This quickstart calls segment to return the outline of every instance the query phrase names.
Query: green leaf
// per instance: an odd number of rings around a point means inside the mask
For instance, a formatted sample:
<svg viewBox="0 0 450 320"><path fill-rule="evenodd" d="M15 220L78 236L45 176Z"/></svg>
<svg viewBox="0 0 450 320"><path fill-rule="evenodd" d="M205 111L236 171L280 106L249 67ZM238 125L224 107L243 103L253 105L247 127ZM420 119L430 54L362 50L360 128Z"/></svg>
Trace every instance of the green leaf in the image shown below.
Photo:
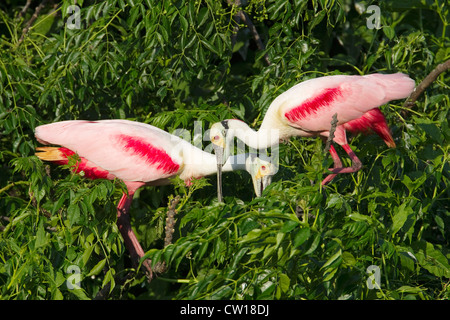
<svg viewBox="0 0 450 320"><path fill-rule="evenodd" d="M286 274L282 273L278 275L279 278L278 283L280 287L282 292L284 293L288 291L289 289L290 283L290 279Z"/></svg>
<svg viewBox="0 0 450 320"><path fill-rule="evenodd" d="M201 27L207 20L209 15L209 9L206 7L202 7L199 12L198 16L197 17L197 28Z"/></svg>
<svg viewBox="0 0 450 320"><path fill-rule="evenodd" d="M328 267L332 264L336 262L340 257L341 259L342 254L342 250L340 248L334 255L329 258L321 268L322 269L324 269Z"/></svg>
<svg viewBox="0 0 450 320"><path fill-rule="evenodd" d="M395 31L393 27L389 26L384 26L382 27L384 34L389 38L387 39L391 40L393 39L395 35Z"/></svg>
<svg viewBox="0 0 450 320"><path fill-rule="evenodd" d="M276 236L276 247L280 247L279 246L284 238L286 234L282 232L278 232Z"/></svg>
<svg viewBox="0 0 450 320"><path fill-rule="evenodd" d="M105 287L108 283L110 284L110 288L109 293L111 293L115 286L115 278L114 280L115 270L113 269L109 269L106 274L102 283L102 287Z"/></svg>
<svg viewBox="0 0 450 320"><path fill-rule="evenodd" d="M107 259L105 258L101 260L90 270L90 272L85 276L89 277L94 275L98 275L103 269L106 263Z"/></svg>
<svg viewBox="0 0 450 320"><path fill-rule="evenodd" d="M309 34L310 33L311 33L313 28L317 26L325 17L326 16L326 12L327 11L323 10L316 15L308 25Z"/></svg>
<svg viewBox="0 0 450 320"><path fill-rule="evenodd" d="M140 6L134 6L130 11L130 15L127 21L127 22L130 26L134 25L134 24L140 13Z"/></svg>
<svg viewBox="0 0 450 320"><path fill-rule="evenodd" d="M44 229L44 221L41 219L39 223L38 228L36 235L35 248L38 248L44 246L48 243L48 239L46 235L46 233Z"/></svg>
<svg viewBox="0 0 450 320"><path fill-rule="evenodd" d="M267 247L266 245L263 255L262 260L266 260L267 258L273 254L277 247L274 245L268 245Z"/></svg>
<svg viewBox="0 0 450 320"><path fill-rule="evenodd" d="M161 100L164 99L165 95L166 97L167 91L167 87L163 86L164 87L160 87L157 92L157 96L161 97Z"/></svg>
<svg viewBox="0 0 450 320"><path fill-rule="evenodd" d="M391 228L392 235L395 235L405 224L409 216L413 214L413 210L409 207L407 203L405 202L399 207L398 208L392 219L393 221Z"/></svg>
<svg viewBox="0 0 450 320"><path fill-rule="evenodd" d="M60 195L56 201L57 202L54 202L52 210L52 214L54 214L62 207L64 203L67 199L69 195L69 193L68 192L64 192L64 193Z"/></svg>
<svg viewBox="0 0 450 320"><path fill-rule="evenodd" d="M262 230L260 229L253 229L244 236L241 241L242 243L245 242L251 241L255 239L259 238L262 232Z"/></svg>
<svg viewBox="0 0 450 320"><path fill-rule="evenodd" d="M356 265L357 261L353 255L353 254L347 251L343 251L345 252L342 252L342 259L344 264L348 266L352 266Z"/></svg>
<svg viewBox="0 0 450 320"><path fill-rule="evenodd" d="M86 294L85 290L81 289L83 288L79 288L77 289L73 289L69 291L71 293L75 295L78 299L83 300L91 300Z"/></svg>
<svg viewBox="0 0 450 320"><path fill-rule="evenodd" d="M129 107L131 108L132 104L132 98L133 94L130 92L127 96L126 98L126 102Z"/></svg>
<svg viewBox="0 0 450 320"><path fill-rule="evenodd" d="M411 194L412 194L425 182L427 178L427 174L423 172L411 172L409 177L406 173L403 177L402 181L408 189L410 193Z"/></svg>
<svg viewBox="0 0 450 320"><path fill-rule="evenodd" d="M289 221L286 221L280 231L282 233L288 233L292 231L294 229L299 226L299 223L295 221L291 220L287 220Z"/></svg>
<svg viewBox="0 0 450 320"><path fill-rule="evenodd" d="M54 292L52 294L52 300L63 300L64 298L63 294L61 292L57 287Z"/></svg>
<svg viewBox="0 0 450 320"><path fill-rule="evenodd" d="M218 54L218 51L217 50L212 44L205 40L200 40L200 41L203 45L204 46L210 51L214 53Z"/></svg>
<svg viewBox="0 0 450 320"><path fill-rule="evenodd" d="M340 195L336 194L332 194L327 200L327 208L334 208L339 209L342 207L343 201L342 197Z"/></svg>
<svg viewBox="0 0 450 320"><path fill-rule="evenodd" d="M371 223L371 218L368 216L360 214L356 212L353 212L347 216L353 220L358 222L363 221Z"/></svg>
<svg viewBox="0 0 450 320"><path fill-rule="evenodd" d="M69 225L72 226L80 222L81 215L80 214L80 209L77 203L71 203L68 208L67 211L67 216L69 221Z"/></svg>
<svg viewBox="0 0 450 320"><path fill-rule="evenodd" d="M429 137L436 143L441 144L443 143L443 139L444 137L441 130L439 129L437 125L433 123L428 119L416 119L416 123L417 122L419 127L424 130Z"/></svg>
<svg viewBox="0 0 450 320"><path fill-rule="evenodd" d="M184 16L180 16L180 20L182 31L183 33L187 33L189 25L189 24L187 20Z"/></svg>
<svg viewBox="0 0 450 320"><path fill-rule="evenodd" d="M330 268L328 269L324 272L324 276L323 281L326 282L331 280L334 276L338 270L338 268Z"/></svg>
<svg viewBox="0 0 450 320"><path fill-rule="evenodd" d="M309 255L313 253L317 248L320 242L321 238L320 234L319 233L315 233L314 237L312 241L311 245L308 250L303 254L308 255Z"/></svg>
<svg viewBox="0 0 450 320"><path fill-rule="evenodd" d="M94 249L95 245L90 245L84 252L82 256L82 259L83 265L86 265Z"/></svg>
<svg viewBox="0 0 450 320"><path fill-rule="evenodd" d="M293 244L295 248L303 244L309 238L310 234L310 229L305 227L303 227L297 232L294 238Z"/></svg>
<svg viewBox="0 0 450 320"><path fill-rule="evenodd" d="M424 241L420 241L413 243L414 255L417 259L420 265L427 270L432 274L438 277L443 277L450 278L450 269L449 260L441 251L436 249L431 243Z"/></svg>

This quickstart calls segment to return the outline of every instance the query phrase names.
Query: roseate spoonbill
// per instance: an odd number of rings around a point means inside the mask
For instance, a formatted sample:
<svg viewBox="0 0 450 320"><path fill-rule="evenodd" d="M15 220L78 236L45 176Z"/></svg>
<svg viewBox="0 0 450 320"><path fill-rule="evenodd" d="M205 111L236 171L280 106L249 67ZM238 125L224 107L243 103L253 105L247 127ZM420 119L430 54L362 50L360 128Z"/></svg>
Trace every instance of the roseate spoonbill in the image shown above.
<svg viewBox="0 0 450 320"><path fill-rule="evenodd" d="M144 256L144 252L130 225L129 211L133 196L136 190L145 185L157 186L171 183L169 179L178 176L188 184L192 179L214 174L217 170L217 163L214 155L203 151L183 139L147 124L124 120L107 120L91 121L76 120L59 122L38 126L35 130L35 135L38 141L46 145L57 145L62 147L39 147L36 154L40 159L60 164L68 164L68 158L76 153L79 157L72 170L78 173L84 172L84 177L94 179L121 179L127 187L127 195L125 192L117 205L117 225L123 237L125 245L129 251L134 266L137 267L140 259ZM271 164L251 154L241 154L229 158L223 167L224 171L241 170L247 170L251 175L257 197L270 181L267 176L271 171ZM149 261L143 261L147 275L151 280L152 274Z"/></svg>
<svg viewBox="0 0 450 320"><path fill-rule="evenodd" d="M327 184L339 173L349 173L361 170L362 164L348 144L346 134L347 130L355 133L372 130L379 134L390 147L395 146L384 117L378 108L389 101L408 97L414 89L415 82L406 75L401 73L394 74L374 74L362 76L336 75L311 79L298 84L289 89L280 95L272 102L267 111L259 130L255 131L242 121L234 119L229 119L214 124L210 131L210 140L217 145L215 149L225 149L225 157L229 152L226 147L236 137L252 148L263 149L274 145L293 136L309 137L314 136L329 137L332 118L336 113L338 122L334 135L334 141L342 146L353 162L351 167L343 167L338 155L334 147L330 147L330 153L334 161L334 168L330 169L331 173L321 184Z"/></svg>

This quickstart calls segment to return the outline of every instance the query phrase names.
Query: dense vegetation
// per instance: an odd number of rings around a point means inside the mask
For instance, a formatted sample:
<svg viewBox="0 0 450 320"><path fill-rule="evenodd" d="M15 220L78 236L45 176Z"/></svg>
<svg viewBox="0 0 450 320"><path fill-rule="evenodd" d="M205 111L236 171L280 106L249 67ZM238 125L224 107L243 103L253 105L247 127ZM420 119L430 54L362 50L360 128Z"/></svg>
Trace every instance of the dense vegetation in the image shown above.
<svg viewBox="0 0 450 320"><path fill-rule="evenodd" d="M124 186L118 181L88 180L63 168L43 163L33 155L38 144L32 131L40 124L72 119L130 119L148 123L172 132L177 128L205 133L212 123L227 118L240 118L258 129L269 103L281 92L306 79L335 74L407 73L419 84L430 72L450 58L449 7L446 0L404 0L400 1L302 0L192 0L23 1L5 0L0 5L0 299L91 299L95 298L238 299L446 299L450 298L449 203L449 74L444 71L409 105L397 100L381 107L390 125L397 147L390 149L375 135L354 136L350 144L365 165L359 173L340 175L325 189L319 184L331 162L320 139L294 139L280 146L280 168L261 198L254 198L250 178L244 171L224 175L225 204L217 204L215 177L199 179L189 188L176 180L172 186L142 188L132 204L133 226L153 263L165 261L168 270L149 283L142 272L134 273L116 226L116 206ZM181 201L177 204L173 243L164 247L164 228L169 201L179 194ZM202 146L210 145L206 134ZM367 11L370 4L380 9ZM345 165L350 160L342 154Z"/></svg>

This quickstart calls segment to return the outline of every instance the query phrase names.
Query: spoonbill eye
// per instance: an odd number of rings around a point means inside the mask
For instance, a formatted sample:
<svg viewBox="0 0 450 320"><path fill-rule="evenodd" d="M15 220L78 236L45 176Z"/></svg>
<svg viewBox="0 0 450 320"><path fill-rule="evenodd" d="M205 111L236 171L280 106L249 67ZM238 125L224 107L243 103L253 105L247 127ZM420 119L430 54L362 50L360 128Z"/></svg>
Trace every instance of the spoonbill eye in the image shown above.
<svg viewBox="0 0 450 320"><path fill-rule="evenodd" d="M266 166L262 165L264 166L261 166L261 170L265 171L266 170Z"/></svg>
<svg viewBox="0 0 450 320"><path fill-rule="evenodd" d="M217 135L213 137L214 140L218 140L221 138Z"/></svg>

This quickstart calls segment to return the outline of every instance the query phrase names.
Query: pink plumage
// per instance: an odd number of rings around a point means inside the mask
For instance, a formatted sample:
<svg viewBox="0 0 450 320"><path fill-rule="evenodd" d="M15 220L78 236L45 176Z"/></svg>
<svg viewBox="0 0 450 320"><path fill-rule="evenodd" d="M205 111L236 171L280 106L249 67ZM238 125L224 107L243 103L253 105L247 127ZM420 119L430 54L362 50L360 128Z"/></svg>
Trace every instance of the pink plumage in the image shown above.
<svg viewBox="0 0 450 320"><path fill-rule="evenodd" d="M322 90L312 97L303 101L297 106L293 108L288 111L286 111L285 116L289 122L294 123L300 120L304 119L308 119L318 113L323 108L328 108L334 102L339 100L343 96L342 90L338 87L333 88L326 88Z"/></svg>
<svg viewBox="0 0 450 320"><path fill-rule="evenodd" d="M362 76L351 76L339 75L310 79L291 88L276 98L268 110L274 106L284 115L286 123L304 131L320 132L329 130L332 116L337 113L339 125L361 117L367 112L390 101L407 97L414 88L414 81L404 74L398 73L389 75L377 74Z"/></svg>
<svg viewBox="0 0 450 320"><path fill-rule="evenodd" d="M278 109L284 116L284 120L289 125L298 129L295 135L303 136L320 135L325 138L329 136L333 114L337 114L338 125L335 132L334 141L343 147L352 160L352 167L344 169L335 149L331 147L330 152L335 164L332 170L333 174L326 177L322 183L327 184L335 177L336 173L347 173L359 171L363 164L347 144L346 130L356 134L372 131L379 135L389 147L395 147L395 143L392 137L384 116L378 108L389 101L408 97L414 89L416 83L406 75L401 73L387 75L383 74L375 74L363 76L347 76L343 75L331 76L313 79L298 84L276 98L269 109L268 114L271 108Z"/></svg>
<svg viewBox="0 0 450 320"><path fill-rule="evenodd" d="M138 137L125 135L126 134L120 134L115 137L120 147L130 155L135 155L142 159L150 166L155 166L156 170L161 170L166 174L173 174L177 172L180 167L178 163L174 162L170 156L162 149L157 148L148 143L141 141Z"/></svg>
<svg viewBox="0 0 450 320"><path fill-rule="evenodd" d="M122 120L85 121L65 121L39 126L35 130L35 135L38 141L46 145L58 145L54 147L39 147L36 154L40 159L58 164L74 163L71 168L74 172L79 173L90 179L121 179L125 184L128 190L123 195L117 206L117 225L123 237L125 244L131 255L133 265L137 267L140 259L144 256L144 252L138 240L131 227L129 211L133 196L136 190L145 185L161 185L170 183L170 178L178 176L189 184L193 178L197 178L212 174L217 171L216 159L214 155L203 151L182 139L150 125L132 121ZM249 169L246 163L235 162L238 156L223 167L224 171ZM142 263L150 278L152 277L150 262L147 260ZM75 157L76 161L71 162L69 157Z"/></svg>
<svg viewBox="0 0 450 320"><path fill-rule="evenodd" d="M66 121L54 123L37 127L35 133L37 140L45 144L60 145L76 153L81 157L87 159L97 167L122 180L126 183L136 181L149 184L154 181L169 178L177 174L182 160L177 154L170 154L179 140L175 137L160 129L150 126L145 127L136 122L121 120L105 120L100 122L90 121Z"/></svg>
<svg viewBox="0 0 450 320"><path fill-rule="evenodd" d="M293 136L301 136L305 137L320 136L325 140L329 137L333 116L336 115L338 121L333 140L343 148L352 160L352 167L344 169L334 147L329 149L334 161L334 168L330 169L332 173L324 180L323 184L329 183L337 173L348 173L357 171L363 166L348 144L346 134L347 130L353 133L365 133L372 131L379 135L389 147L394 147L395 143L385 119L378 107L392 100L407 98L415 88L415 82L405 74L397 73L394 74L374 74L362 76L356 76L338 75L315 78L297 84L278 96L269 107L259 130L256 132L247 125L231 119L214 125L221 126L225 123L230 132L249 146L258 149L267 148L279 142L279 140L285 141ZM272 133L277 130L277 134Z"/></svg>
<svg viewBox="0 0 450 320"><path fill-rule="evenodd" d="M359 118L348 122L342 125L346 131L349 131L355 134L362 133L367 134L372 131L379 135L383 140L389 147L395 147L396 145L393 139L389 128L385 118L381 111L377 107L369 111Z"/></svg>
<svg viewBox="0 0 450 320"><path fill-rule="evenodd" d="M35 134L38 141L46 145L51 144L63 147L45 147L37 148L37 155L40 159L53 162L57 164L69 164L69 158L74 156L78 158L72 169L76 173L82 173L86 178L95 179L121 179L127 187L128 192L124 193L117 207L117 225L123 237L126 246L130 252L133 263L136 268L140 259L144 256L144 252L130 225L129 210L134 193L139 188L145 185L157 185L170 183L168 179L177 175L182 175L188 165L182 166L184 160L182 155L183 150L189 153L203 152L185 141L164 131L149 125L125 120L105 120L101 121L64 121L36 127ZM202 176L206 172L191 170L184 178L188 181L194 176ZM150 262L146 260L143 265L149 277L152 277Z"/></svg>
<svg viewBox="0 0 450 320"><path fill-rule="evenodd" d="M105 170L99 167L83 157L79 157L79 160L72 167L72 171L76 173L82 174L85 178L92 179L107 179L112 180L116 177ZM52 152L57 154L54 160L49 160L56 164L61 165L68 165L70 157L75 157L76 154L72 150L62 147L58 148L54 148L57 149ZM45 153L53 149L42 148L38 148L38 151L41 150ZM45 159L45 156L38 154L41 158L41 159Z"/></svg>

